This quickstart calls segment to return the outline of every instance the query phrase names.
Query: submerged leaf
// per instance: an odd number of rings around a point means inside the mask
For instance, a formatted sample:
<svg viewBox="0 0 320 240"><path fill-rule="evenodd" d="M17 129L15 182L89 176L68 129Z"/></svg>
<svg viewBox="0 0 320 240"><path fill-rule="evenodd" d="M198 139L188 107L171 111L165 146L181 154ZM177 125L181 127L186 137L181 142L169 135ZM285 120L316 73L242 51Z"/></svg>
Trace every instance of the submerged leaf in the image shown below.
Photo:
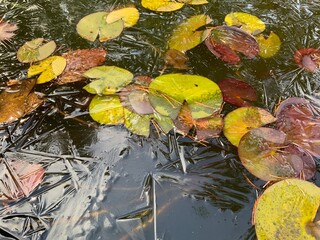
<svg viewBox="0 0 320 240"><path fill-rule="evenodd" d="M296 51L294 55L294 60L297 65L302 68L310 72L314 72L318 70L320 67L320 49L310 48L304 48Z"/></svg>
<svg viewBox="0 0 320 240"><path fill-rule="evenodd" d="M124 27L130 27L134 26L137 22L139 18L139 11L134 7L126 7L128 8L124 8L112 11L107 15L106 20L107 23L110 24L117 21L121 19L123 21L124 25Z"/></svg>
<svg viewBox="0 0 320 240"><path fill-rule="evenodd" d="M263 109L256 107L241 107L229 113L228 113L224 119L225 122L223 132L227 138L233 145L238 146L241 138L251 129L260 127L267 124L274 122L276 119L267 111Z"/></svg>
<svg viewBox="0 0 320 240"><path fill-rule="evenodd" d="M209 17L205 15L197 15L191 17L179 25L177 27L173 32L171 37L168 42L168 45L170 49L174 49L179 51L184 52L191 49L195 47L203 41L205 40L205 39L208 35L210 31L208 30L200 31L196 30L200 27L205 25L211 21L210 17Z"/></svg>
<svg viewBox="0 0 320 240"><path fill-rule="evenodd" d="M3 41L8 40L14 36L14 30L15 32L18 28L16 24L9 23L3 20L0 20L0 41Z"/></svg>
<svg viewBox="0 0 320 240"><path fill-rule="evenodd" d="M281 45L281 41L279 37L275 33L271 32L270 33L270 34L266 39L263 34L256 36L256 39L259 45L260 53L259 51L259 56L263 57L264 58L269 58L275 55L279 50Z"/></svg>
<svg viewBox="0 0 320 240"><path fill-rule="evenodd" d="M101 66L95 67L90 69L83 74L86 78L97 79L84 87L84 89L90 93L95 94L113 94L122 87L130 83L133 78L133 74L127 70L114 66Z"/></svg>
<svg viewBox="0 0 320 240"><path fill-rule="evenodd" d="M48 82L54 79L61 74L64 70L66 66L66 59L60 56L52 56L42 61L38 64L32 65L28 70L28 77L33 77L31 76L37 75L41 73L37 80L37 84L40 84Z"/></svg>
<svg viewBox="0 0 320 240"><path fill-rule="evenodd" d="M222 102L222 95L218 86L211 80L201 76L180 74L165 74L154 79L151 83L149 88L150 92L149 97L151 103L157 112L165 116L170 116L173 120L177 117L184 102L187 103L191 111L192 117L195 119L207 117L220 110Z"/></svg>
<svg viewBox="0 0 320 240"><path fill-rule="evenodd" d="M219 82L218 85L223 93L223 97L224 101L231 103L238 106L249 106L253 105L250 103L257 101L257 95L255 89L251 86L245 82L240 80L228 78Z"/></svg>
<svg viewBox="0 0 320 240"><path fill-rule="evenodd" d="M175 2L177 1L165 0L156 0L158 1L150 0L141 0L141 3L143 7L153 11L165 12L169 12L177 10L183 7L184 5L183 3Z"/></svg>
<svg viewBox="0 0 320 240"><path fill-rule="evenodd" d="M225 16L225 21L228 26L236 26L249 33L255 35L260 33L264 31L265 30L265 26L264 22L257 17L253 15L247 13L241 12L234 12Z"/></svg>
<svg viewBox="0 0 320 240"><path fill-rule="evenodd" d="M165 57L165 62L166 64L171 66L174 68L181 70L186 70L190 67L187 66L188 58L184 53L175 49L170 49L166 52Z"/></svg>
<svg viewBox="0 0 320 240"><path fill-rule="evenodd" d="M38 38L27 42L20 47L17 52L17 58L20 62L25 63L30 63L42 60L48 57L53 53L56 48L56 45L54 41L50 41L46 43L43 42L46 41L42 38Z"/></svg>
<svg viewBox="0 0 320 240"><path fill-rule="evenodd" d="M36 82L36 79L31 79L27 80L19 81L14 85L10 86L8 89L1 92L0 97L0 123L9 123L13 121L17 120L22 117L36 109L40 105L42 104L43 100L39 98L36 94L32 92L32 90Z"/></svg>
<svg viewBox="0 0 320 240"><path fill-rule="evenodd" d="M288 179L274 184L268 188L259 198L256 203L256 207L254 213L255 228L258 239L265 240L281 239L292 240L304 239L309 240L319 239L319 226L314 222L320 203L320 189L312 183L306 181L295 179Z"/></svg>
<svg viewBox="0 0 320 240"><path fill-rule="evenodd" d="M61 85L74 82L80 81L86 79L83 75L84 72L94 67L105 64L106 50L100 48L98 49L80 49L68 52L61 56L66 59L67 63L66 67L63 73L59 76L57 80L57 84Z"/></svg>
<svg viewBox="0 0 320 240"><path fill-rule="evenodd" d="M316 168L313 158L305 154L293 145L289 145L286 141L286 134L277 130L269 128L256 128L251 130L242 137L238 147L238 151L240 159L245 168L254 175L265 181L275 181L286 178L295 177L302 177L308 179L314 176Z"/></svg>
<svg viewBox="0 0 320 240"><path fill-rule="evenodd" d="M76 28L79 35L85 39L91 41L95 41L99 34L99 41L102 42L118 37L122 32L124 27L124 23L122 19L120 17L120 19L116 21L112 21L112 23L108 23L106 19L107 19L108 13L106 12L97 12L88 15L82 18L78 23Z"/></svg>

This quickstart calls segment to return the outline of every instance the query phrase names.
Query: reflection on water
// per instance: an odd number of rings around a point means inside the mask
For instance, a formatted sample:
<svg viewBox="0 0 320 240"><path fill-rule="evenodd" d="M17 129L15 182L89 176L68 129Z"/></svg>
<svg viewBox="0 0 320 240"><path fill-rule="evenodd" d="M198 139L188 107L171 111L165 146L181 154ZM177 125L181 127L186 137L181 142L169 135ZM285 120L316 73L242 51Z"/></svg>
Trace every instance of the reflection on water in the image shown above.
<svg viewBox="0 0 320 240"><path fill-rule="evenodd" d="M251 211L257 193L248 179L260 187L264 184L247 173L238 161L236 149L228 144L224 138L214 139L204 144L196 143L173 133L168 136L159 136L155 130L149 140L129 134L123 127L96 126L87 114L88 95L82 91L81 84L58 88L49 86L36 89L51 96L46 104L21 122L2 127L0 131L2 155L9 156L20 154L19 158L43 164L46 169L45 181L29 197L1 205L0 226L1 239L190 239L207 239L212 236L216 239L255 239L254 229L251 225ZM24 0L18 1L0 0L0 15L19 26L16 37L0 46L1 86L9 79L24 78L28 66L18 63L14 57L17 49L25 42L37 37L55 40L59 46L57 54L73 49L105 46L108 52L106 63L127 69L136 74L159 75L163 68L162 56L165 51L166 41L176 24L190 16L203 13L209 14L216 24L223 24L224 16L233 11L241 11L251 13L261 18L267 25L267 33L273 31L279 35L282 41L281 51L274 58L246 60L239 66L227 65L218 60L202 45L188 52L191 68L188 73L203 75L217 82L226 77L240 78L254 86L260 96L258 105L271 111L281 98L291 96L316 95L319 91L319 73L311 74L300 70L293 61L293 54L296 49L304 47L319 47L320 5L317 1L282 1L276 0L262 1L219 1L211 0L209 4L202 6L187 6L175 13L154 13L141 8L139 1L119 0L110 1L68 0ZM141 13L141 19L135 27L127 29L121 37L105 44L87 42L79 37L75 30L76 23L84 16L95 11L115 8L126 4L135 4Z"/></svg>

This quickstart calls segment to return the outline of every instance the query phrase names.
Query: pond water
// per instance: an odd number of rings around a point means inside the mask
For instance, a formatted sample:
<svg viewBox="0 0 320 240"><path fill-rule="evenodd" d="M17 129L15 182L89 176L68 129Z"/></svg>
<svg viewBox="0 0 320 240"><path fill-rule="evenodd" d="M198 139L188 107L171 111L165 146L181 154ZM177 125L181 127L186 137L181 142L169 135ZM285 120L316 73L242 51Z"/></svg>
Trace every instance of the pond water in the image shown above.
<svg viewBox="0 0 320 240"><path fill-rule="evenodd" d="M154 130L149 138L140 137L130 133L122 126L102 126L94 123L88 114L86 103L88 94L82 90L83 82L59 87L50 85L37 87L37 91L50 95L46 104L23 120L1 128L2 154L7 157L14 157L28 161L41 163L46 169L44 181L31 195L10 203L3 203L0 208L0 239L105 239L112 240L147 239L198 240L211 239L256 239L251 222L251 214L254 203L265 182L259 180L247 172L238 160L237 151L223 136L203 143L195 142L171 131L168 135L160 135ZM24 79L28 65L17 62L15 55L18 48L27 41L39 37L56 41L59 54L76 49L102 47L107 49L106 65L113 65L127 69L136 75L159 76L164 68L163 55L172 30L184 19L197 14L208 14L216 25L222 25L226 14L237 11L250 13L262 19L267 25L267 32L274 31L282 40L281 50L274 58L246 60L236 67L221 62L202 45L188 51L191 68L186 72L204 76L217 82L227 77L240 78L251 84L258 91L259 101L255 104L272 112L279 101L290 96L319 97L320 74L301 71L292 60L296 49L307 47L318 48L320 41L320 2L303 0L275 1L221 1L209 0L209 4L198 6L186 6L181 10L170 13L157 13L144 9L139 1L117 0L0 0L0 15L19 26L14 39L0 46L1 80L0 86L4 87L9 79ZM125 30L119 38L105 43L91 43L83 39L77 34L75 26L82 17L96 11L107 10L135 4L141 15L138 24ZM224 109L225 114L234 107L227 104ZM312 180L319 184L318 173ZM249 182L248 178L259 188L255 189ZM175 72L172 68L164 72Z"/></svg>

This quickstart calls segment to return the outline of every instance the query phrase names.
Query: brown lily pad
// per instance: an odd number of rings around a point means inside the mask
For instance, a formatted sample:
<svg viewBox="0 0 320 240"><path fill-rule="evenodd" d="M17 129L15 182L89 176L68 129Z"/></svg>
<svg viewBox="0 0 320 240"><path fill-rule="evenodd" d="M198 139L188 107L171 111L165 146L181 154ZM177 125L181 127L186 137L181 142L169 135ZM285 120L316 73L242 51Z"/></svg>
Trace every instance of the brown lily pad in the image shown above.
<svg viewBox="0 0 320 240"><path fill-rule="evenodd" d="M304 48L297 50L294 55L294 60L297 65L302 68L310 72L314 72L318 70L320 67L320 49L318 48Z"/></svg>

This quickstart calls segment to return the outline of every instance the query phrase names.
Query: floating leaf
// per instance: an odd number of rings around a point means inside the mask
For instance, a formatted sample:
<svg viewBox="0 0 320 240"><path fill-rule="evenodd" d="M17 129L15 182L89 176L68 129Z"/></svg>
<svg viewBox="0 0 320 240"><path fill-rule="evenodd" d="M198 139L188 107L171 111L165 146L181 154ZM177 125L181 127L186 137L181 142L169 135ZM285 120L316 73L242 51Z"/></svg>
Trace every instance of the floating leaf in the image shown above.
<svg viewBox="0 0 320 240"><path fill-rule="evenodd" d="M228 78L219 82L218 85L223 93L223 97L224 101L231 103L238 106L251 106L251 103L257 101L257 95L255 89L251 86L245 82L240 80Z"/></svg>
<svg viewBox="0 0 320 240"><path fill-rule="evenodd" d="M153 117L153 124L157 127L155 128L160 128L162 132L163 131L166 135L172 128L173 130L174 124L171 118L169 117L164 116L156 112L154 112Z"/></svg>
<svg viewBox="0 0 320 240"><path fill-rule="evenodd" d="M297 50L294 55L294 60L297 65L302 68L310 72L314 72L318 70L320 66L320 49L310 48L304 48Z"/></svg>
<svg viewBox="0 0 320 240"><path fill-rule="evenodd" d="M270 35L266 38L265 37L263 34L256 36L256 39L258 43L260 51L258 55L264 58L269 58L275 55L279 50L281 45L281 41L279 37L275 33L271 32L270 31Z"/></svg>
<svg viewBox="0 0 320 240"><path fill-rule="evenodd" d="M57 79L57 84L61 85L74 82L80 81L86 79L83 75L84 72L94 67L105 64L106 50L99 48L101 49L81 49L69 52L62 55L67 61L67 65L64 71Z"/></svg>
<svg viewBox="0 0 320 240"><path fill-rule="evenodd" d="M113 94L122 87L130 83L133 78L133 74L127 70L114 66L101 66L95 67L90 69L83 74L86 78L97 79L84 87L84 89L90 93L95 94L99 94L99 95L103 94L107 95L108 94Z"/></svg>
<svg viewBox="0 0 320 240"><path fill-rule="evenodd" d="M193 118L195 119L207 117L220 110L222 102L222 95L218 86L212 81L204 77L195 75L173 74L165 74L154 79L151 83L149 89L150 92L149 97L151 103L157 112L165 116L170 116L173 120L177 117L184 102L188 104Z"/></svg>
<svg viewBox="0 0 320 240"><path fill-rule="evenodd" d="M11 39L15 34L14 33L18 28L16 24L9 23L5 21L2 19L0 19L0 41L3 41Z"/></svg>
<svg viewBox="0 0 320 240"><path fill-rule="evenodd" d="M209 17L205 15L197 15L191 17L184 22L177 26L177 27L173 32L171 37L168 42L168 45L170 49L175 49L179 51L184 52L193 48L200 44L208 35L210 31L208 30L201 31L197 31L198 28L205 25L211 21L210 17Z"/></svg>
<svg viewBox="0 0 320 240"><path fill-rule="evenodd" d="M124 25L124 27L130 27L134 26L137 22L139 18L139 11L134 7L126 7L128 8L124 8L116 10L115 10L109 13L106 18L106 22L109 24L113 23L121 19L123 21Z"/></svg>
<svg viewBox="0 0 320 240"><path fill-rule="evenodd" d="M297 179L288 179L274 184L265 190L265 191L259 198L256 203L256 207L254 213L255 228L258 239L264 240L279 239L294 240L301 239L312 240L319 239L319 228L318 224L314 222L320 203L320 189L312 183Z"/></svg>
<svg viewBox="0 0 320 240"><path fill-rule="evenodd" d="M45 172L43 167L39 164L31 164L27 162L21 160L13 159L1 159L0 166L0 172L2 180L0 184L0 201L16 200L24 196L28 196L42 181Z"/></svg>
<svg viewBox="0 0 320 240"><path fill-rule="evenodd" d="M198 5L206 4L209 2L205 0L179 0L176 2L185 3L183 4Z"/></svg>
<svg viewBox="0 0 320 240"><path fill-rule="evenodd" d="M91 41L95 41L99 34L99 41L102 42L118 37L122 32L124 27L124 23L122 19L120 19L111 23L108 23L106 19L107 19L108 13L106 12L95 12L97 13L90 14L82 18L78 23L76 28L79 35L85 39Z"/></svg>
<svg viewBox="0 0 320 240"><path fill-rule="evenodd" d="M24 44L18 49L17 53L17 57L20 62L25 63L30 63L43 60L44 59L48 57L53 53L56 48L56 45L54 41L50 41L46 43L43 42L46 41L42 38L38 38L31 41L29 41Z"/></svg>
<svg viewBox="0 0 320 240"><path fill-rule="evenodd" d="M255 35L260 33L264 31L265 30L265 26L264 22L257 17L253 15L247 13L241 12L234 12L225 16L225 21L228 26L236 26L249 33Z"/></svg>
<svg viewBox="0 0 320 240"><path fill-rule="evenodd" d="M52 56L42 61L38 64L32 65L28 70L28 77L33 77L31 76L37 75L41 73L37 80L37 84L40 84L48 82L54 79L59 75L62 73L66 66L66 59L60 56Z"/></svg>
<svg viewBox="0 0 320 240"><path fill-rule="evenodd" d="M241 161L245 168L254 175L265 181L276 181L280 179L292 177L299 177L312 178L316 171L315 161L309 156L305 154L294 146L292 145L288 147L288 143L286 141L286 134L278 130L267 128L256 128L251 130L242 137L238 147L238 153Z"/></svg>
<svg viewBox="0 0 320 240"><path fill-rule="evenodd" d="M1 92L0 97L0 123L8 123L17 120L22 117L36 109L40 105L42 104L43 100L39 98L36 94L32 92L34 86L36 81L34 78L29 80L19 81L15 84L9 87L8 89Z"/></svg>
<svg viewBox="0 0 320 240"><path fill-rule="evenodd" d="M124 109L124 115L125 119L124 123L125 127L133 133L139 135L148 137L150 133L150 121L151 115L140 115L130 111L126 109Z"/></svg>
<svg viewBox="0 0 320 240"><path fill-rule="evenodd" d="M186 70L190 67L187 66L188 58L184 53L175 49L170 49L166 52L165 57L165 62L167 65L171 65L174 68L182 70Z"/></svg>
<svg viewBox="0 0 320 240"><path fill-rule="evenodd" d="M241 107L229 113L228 113L224 119L224 127L223 132L226 137L233 145L238 146L241 138L251 129L260 127L267 124L274 122L276 119L267 111L263 109L256 107Z"/></svg>
<svg viewBox="0 0 320 240"><path fill-rule="evenodd" d="M184 5L183 3L179 3L175 1L165 0L156 0L158 1L150 0L141 0L141 3L143 7L153 11L165 12L169 12L177 10L182 8Z"/></svg>

